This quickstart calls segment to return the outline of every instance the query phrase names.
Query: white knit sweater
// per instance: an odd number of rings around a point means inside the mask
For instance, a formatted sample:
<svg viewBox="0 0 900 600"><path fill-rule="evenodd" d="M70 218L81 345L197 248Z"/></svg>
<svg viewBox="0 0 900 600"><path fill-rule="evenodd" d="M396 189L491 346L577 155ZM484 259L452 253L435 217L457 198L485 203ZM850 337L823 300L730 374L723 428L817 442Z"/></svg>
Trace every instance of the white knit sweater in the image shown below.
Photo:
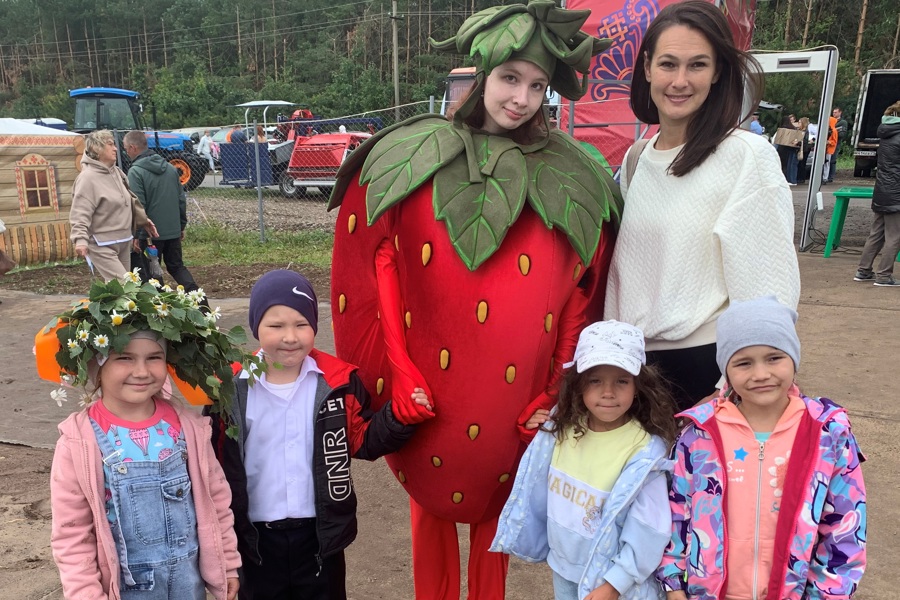
<svg viewBox="0 0 900 600"><path fill-rule="evenodd" d="M625 204L623 218L613 257L605 304L605 317L633 324L644 331L648 350L688 348L715 342L715 319L732 302L774 293L780 301L796 309L799 300L800 278L793 238L794 214L791 193L783 176L777 154L763 137L737 129L700 166L681 178L666 173L682 147L661 151L654 148L658 135L651 139L641 156L628 190L622 175Z"/></svg>

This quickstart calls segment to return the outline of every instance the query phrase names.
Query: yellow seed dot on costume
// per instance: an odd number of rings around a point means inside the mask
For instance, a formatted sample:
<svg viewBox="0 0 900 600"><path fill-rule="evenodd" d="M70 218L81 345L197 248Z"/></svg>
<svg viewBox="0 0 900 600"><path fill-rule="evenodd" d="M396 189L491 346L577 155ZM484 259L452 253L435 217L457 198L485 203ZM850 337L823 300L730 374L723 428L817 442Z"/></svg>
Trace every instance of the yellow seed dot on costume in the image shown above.
<svg viewBox="0 0 900 600"><path fill-rule="evenodd" d="M510 475L509 473L505 473L501 475L498 480L502 483L506 482L510 477Z"/></svg>
<svg viewBox="0 0 900 600"><path fill-rule="evenodd" d="M431 260L432 254L432 247L430 243L425 243L422 248L422 262L423 266L427 266Z"/></svg>
<svg viewBox="0 0 900 600"><path fill-rule="evenodd" d="M515 366L511 365L506 368L505 378L508 383L513 383L515 379L516 375L516 370Z"/></svg>
<svg viewBox="0 0 900 600"><path fill-rule="evenodd" d="M573 280L577 280L579 278L581 271L582 267L581 263L577 263L574 270L573 276Z"/></svg>
<svg viewBox="0 0 900 600"><path fill-rule="evenodd" d="M545 331L549 333L552 327L553 317L552 313L548 313L545 317L544 323L544 327Z"/></svg>
<svg viewBox="0 0 900 600"><path fill-rule="evenodd" d="M480 301L477 306L476 315L478 322L484 324L488 316L488 305L486 301Z"/></svg>
<svg viewBox="0 0 900 600"><path fill-rule="evenodd" d="M354 214L350 214L349 218L348 219L348 231L352 234L355 230L357 223L357 216Z"/></svg>
<svg viewBox="0 0 900 600"><path fill-rule="evenodd" d="M398 480L402 483L406 483L406 478L405 474L401 471L397 471L397 476Z"/></svg>
<svg viewBox="0 0 900 600"><path fill-rule="evenodd" d="M432 456L432 463L434 467L440 467L442 464L442 460L437 456Z"/></svg>
<svg viewBox="0 0 900 600"><path fill-rule="evenodd" d="M450 352L446 349L442 349L440 353L440 366L442 370L446 370L448 368L450 360Z"/></svg>
<svg viewBox="0 0 900 600"><path fill-rule="evenodd" d="M395 249L399 251L399 239L398 235L395 235L394 240Z"/></svg>
<svg viewBox="0 0 900 600"><path fill-rule="evenodd" d="M452 495L452 501L454 504L458 504L462 502L463 498L463 494L460 492L454 492Z"/></svg>
<svg viewBox="0 0 900 600"><path fill-rule="evenodd" d="M407 328L411 328L411 314L408 310L405 314L405 321Z"/></svg>
<svg viewBox="0 0 900 600"><path fill-rule="evenodd" d="M339 313L343 313L345 311L346 307L346 297L344 294L340 294L338 299Z"/></svg>
<svg viewBox="0 0 900 600"><path fill-rule="evenodd" d="M470 440L474 441L478 436L480 432L480 428L477 424L473 424L468 427L467 433Z"/></svg>
<svg viewBox="0 0 900 600"><path fill-rule="evenodd" d="M376 382L376 392L379 396L383 393L384 387L384 378L380 377L379 377Z"/></svg>
<svg viewBox="0 0 900 600"><path fill-rule="evenodd" d="M522 275L528 275L531 266L530 259L527 255L523 254L519 256L518 264L520 271Z"/></svg>

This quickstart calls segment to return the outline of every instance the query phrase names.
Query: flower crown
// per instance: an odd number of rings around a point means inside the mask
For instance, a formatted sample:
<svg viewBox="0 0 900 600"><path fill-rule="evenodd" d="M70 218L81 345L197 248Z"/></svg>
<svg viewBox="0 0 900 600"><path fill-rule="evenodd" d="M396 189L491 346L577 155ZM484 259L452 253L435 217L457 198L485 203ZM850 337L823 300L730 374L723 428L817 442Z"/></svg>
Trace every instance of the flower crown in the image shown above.
<svg viewBox="0 0 900 600"><path fill-rule="evenodd" d="M205 295L202 289L186 293L181 285L174 289L154 279L142 284L138 273L139 269L124 274L124 281L92 282L88 300L82 300L67 311L53 318L37 337L38 373L44 378L84 388L91 382L89 363L93 359L124 351L133 333L143 330L154 331L167 342L166 359L170 373L181 391L187 396L194 387L191 403L213 403L212 411L228 416L235 392L233 364L238 362L247 370L265 370L265 363L259 358L242 350L239 345L247 341L245 330L239 325L225 332L215 325L221 314L219 307L205 313L200 307ZM58 403L65 399L64 390L58 390L52 395ZM46 363L55 360L56 374ZM198 397L197 388L209 398ZM47 339L55 334L56 340Z"/></svg>

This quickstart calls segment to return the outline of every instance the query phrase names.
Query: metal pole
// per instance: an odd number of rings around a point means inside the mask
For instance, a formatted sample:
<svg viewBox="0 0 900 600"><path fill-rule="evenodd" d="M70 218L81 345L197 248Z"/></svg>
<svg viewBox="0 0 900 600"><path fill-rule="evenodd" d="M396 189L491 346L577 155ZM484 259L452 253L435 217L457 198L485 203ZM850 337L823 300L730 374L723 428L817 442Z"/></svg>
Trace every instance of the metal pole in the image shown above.
<svg viewBox="0 0 900 600"><path fill-rule="evenodd" d="M255 118L253 125L252 134L254 138L254 147L256 171L256 185L258 200L258 219L260 235L260 241L264 243L266 241L264 220L262 187L260 179L260 152L258 136L256 134L258 123Z"/></svg>
<svg viewBox="0 0 900 600"><path fill-rule="evenodd" d="M395 111L395 122L400 122L400 111L399 107L400 103L399 80L399 59L398 22L399 16L397 13L397 0L392 0L392 9L391 18L392 22L393 74L394 97Z"/></svg>
<svg viewBox="0 0 900 600"><path fill-rule="evenodd" d="M429 113L434 113L434 109L435 99L434 95L430 95L432 96L429 96Z"/></svg>

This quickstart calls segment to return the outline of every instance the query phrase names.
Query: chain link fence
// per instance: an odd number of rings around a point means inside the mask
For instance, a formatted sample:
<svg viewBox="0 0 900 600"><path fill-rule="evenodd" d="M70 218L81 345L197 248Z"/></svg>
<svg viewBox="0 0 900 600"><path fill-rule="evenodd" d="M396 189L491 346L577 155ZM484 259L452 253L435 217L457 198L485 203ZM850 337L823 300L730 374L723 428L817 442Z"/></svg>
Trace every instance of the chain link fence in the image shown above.
<svg viewBox="0 0 900 600"><path fill-rule="evenodd" d="M424 101L386 109L328 119L308 118L293 120L278 117L275 123L252 122L231 127L214 135L208 159L211 167L200 184L187 192L189 222L213 222L246 231L251 223L258 229L261 240L265 240L267 229L286 230L317 228L331 229L334 217L325 211L338 168L350 153L376 132L415 115L432 112L437 108L434 101ZM256 220L250 217L255 211Z"/></svg>
<svg viewBox="0 0 900 600"><path fill-rule="evenodd" d="M243 231L258 230L261 241L266 239L266 231L295 231L301 229L332 229L335 216L325 209L337 170L345 158L374 133L416 115L440 111L440 101L430 100L358 114L326 119L277 119L275 123L252 122L223 130L214 135L209 159L211 168L198 186L188 191L189 222L213 222ZM614 174L618 171L624 153L634 140L647 132L638 122L594 123L590 117L594 103L586 102L574 106L578 119L569 119L573 106L564 104L551 112L554 124L595 148L603 148L603 156L598 152L591 153L607 165Z"/></svg>

